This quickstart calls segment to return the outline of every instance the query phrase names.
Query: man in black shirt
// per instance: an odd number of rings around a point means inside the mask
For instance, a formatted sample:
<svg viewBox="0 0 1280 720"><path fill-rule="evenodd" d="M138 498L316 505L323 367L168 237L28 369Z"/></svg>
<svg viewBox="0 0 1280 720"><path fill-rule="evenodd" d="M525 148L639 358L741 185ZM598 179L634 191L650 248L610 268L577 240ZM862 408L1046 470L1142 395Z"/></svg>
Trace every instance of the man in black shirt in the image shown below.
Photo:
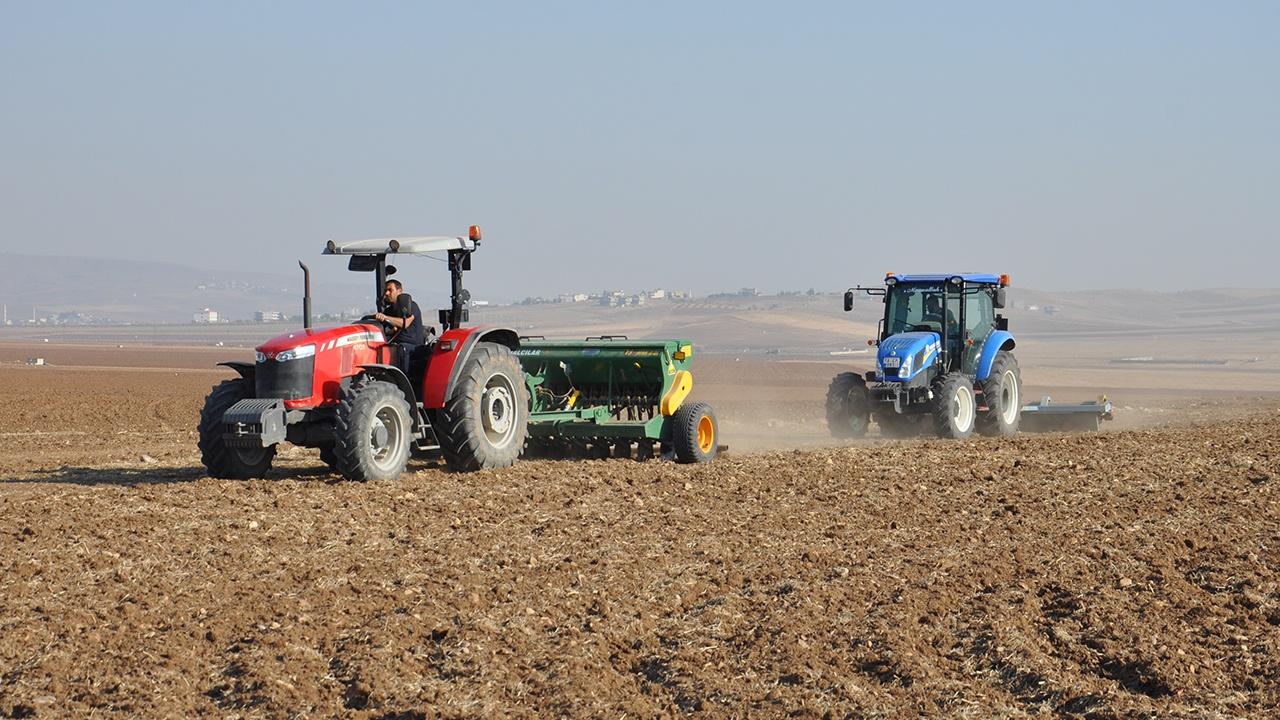
<svg viewBox="0 0 1280 720"><path fill-rule="evenodd" d="M426 335L420 309L408 293L403 292L402 285L398 280L388 279L384 287L384 304L385 312L376 313L374 317L389 328L387 339L390 344L400 346L397 365L408 373L412 351L426 342Z"/></svg>
<svg viewBox="0 0 1280 720"><path fill-rule="evenodd" d="M411 346L422 345L426 340L419 307L409 294L403 292L401 283L397 280L387 280L384 290L384 300L383 307L385 311L375 314L375 318L389 327L388 341Z"/></svg>

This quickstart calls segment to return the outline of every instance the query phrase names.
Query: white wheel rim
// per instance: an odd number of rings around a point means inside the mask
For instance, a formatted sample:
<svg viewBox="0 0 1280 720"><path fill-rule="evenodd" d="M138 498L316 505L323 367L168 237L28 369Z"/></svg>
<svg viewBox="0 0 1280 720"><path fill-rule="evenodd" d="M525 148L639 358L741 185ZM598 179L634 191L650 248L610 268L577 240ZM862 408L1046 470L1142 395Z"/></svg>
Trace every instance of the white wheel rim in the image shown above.
<svg viewBox="0 0 1280 720"><path fill-rule="evenodd" d="M1001 384L1000 395L1002 405L1001 418L1004 425L1013 425L1020 411L1020 394L1016 377L1011 370L1007 370L1003 375Z"/></svg>
<svg viewBox="0 0 1280 720"><path fill-rule="evenodd" d="M975 409L972 389L962 385L958 387L952 402L952 420L957 432L967 432L974 422Z"/></svg>
<svg viewBox="0 0 1280 720"><path fill-rule="evenodd" d="M504 448L513 441L517 424L516 419L515 391L510 379L502 374L494 374L487 382L481 401L481 412L483 429L490 445L496 448Z"/></svg>
<svg viewBox="0 0 1280 720"><path fill-rule="evenodd" d="M394 407L389 405L379 408L371 425L369 441L370 447L370 454L374 465L381 470L388 470L393 469L400 454L400 447L403 441L404 435L402 431L402 419Z"/></svg>

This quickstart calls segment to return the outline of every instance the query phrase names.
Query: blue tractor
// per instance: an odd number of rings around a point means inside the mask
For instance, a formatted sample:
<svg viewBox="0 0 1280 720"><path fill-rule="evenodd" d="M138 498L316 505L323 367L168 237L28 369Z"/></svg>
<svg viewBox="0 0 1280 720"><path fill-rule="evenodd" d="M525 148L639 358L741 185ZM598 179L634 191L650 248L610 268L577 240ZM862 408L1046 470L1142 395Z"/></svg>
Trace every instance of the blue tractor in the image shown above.
<svg viewBox="0 0 1280 720"><path fill-rule="evenodd" d="M863 437L873 418L883 434L892 437L914 436L931 430L943 438L966 439L976 430L983 435L1008 436L1018 432L1021 407L1021 379L1007 320L994 311L1004 308L1009 276L989 274L901 275L887 274L883 287L853 287L844 294L844 310L851 311L856 293L883 297L884 313L873 344L877 347L876 369L863 374L848 372L837 375L829 386L826 402L827 426L836 438Z"/></svg>

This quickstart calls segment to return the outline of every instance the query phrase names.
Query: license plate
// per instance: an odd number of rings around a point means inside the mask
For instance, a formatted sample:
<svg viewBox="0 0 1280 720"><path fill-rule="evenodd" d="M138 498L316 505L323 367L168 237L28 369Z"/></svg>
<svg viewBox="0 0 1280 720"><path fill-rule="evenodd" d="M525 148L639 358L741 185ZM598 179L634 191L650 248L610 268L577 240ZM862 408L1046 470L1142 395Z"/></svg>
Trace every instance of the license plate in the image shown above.
<svg viewBox="0 0 1280 720"><path fill-rule="evenodd" d="M899 367L900 363L900 358L893 356L887 356L882 359L883 367L888 368L895 368Z"/></svg>

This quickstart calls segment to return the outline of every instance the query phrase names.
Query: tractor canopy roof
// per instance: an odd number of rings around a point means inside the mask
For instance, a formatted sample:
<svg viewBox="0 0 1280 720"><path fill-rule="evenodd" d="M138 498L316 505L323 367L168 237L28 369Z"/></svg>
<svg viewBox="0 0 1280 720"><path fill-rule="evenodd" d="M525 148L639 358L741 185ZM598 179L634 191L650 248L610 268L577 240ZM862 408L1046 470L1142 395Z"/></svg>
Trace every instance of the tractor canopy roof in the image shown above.
<svg viewBox="0 0 1280 720"><path fill-rule="evenodd" d="M329 240L322 254L351 255L414 254L423 254L448 250L475 250L477 243L466 237L432 236L370 239L341 242Z"/></svg>
<svg viewBox="0 0 1280 720"><path fill-rule="evenodd" d="M955 273L951 274L891 274L900 284L938 284L943 283L956 276L963 278L966 283L998 285L1002 281L998 274L975 273Z"/></svg>

